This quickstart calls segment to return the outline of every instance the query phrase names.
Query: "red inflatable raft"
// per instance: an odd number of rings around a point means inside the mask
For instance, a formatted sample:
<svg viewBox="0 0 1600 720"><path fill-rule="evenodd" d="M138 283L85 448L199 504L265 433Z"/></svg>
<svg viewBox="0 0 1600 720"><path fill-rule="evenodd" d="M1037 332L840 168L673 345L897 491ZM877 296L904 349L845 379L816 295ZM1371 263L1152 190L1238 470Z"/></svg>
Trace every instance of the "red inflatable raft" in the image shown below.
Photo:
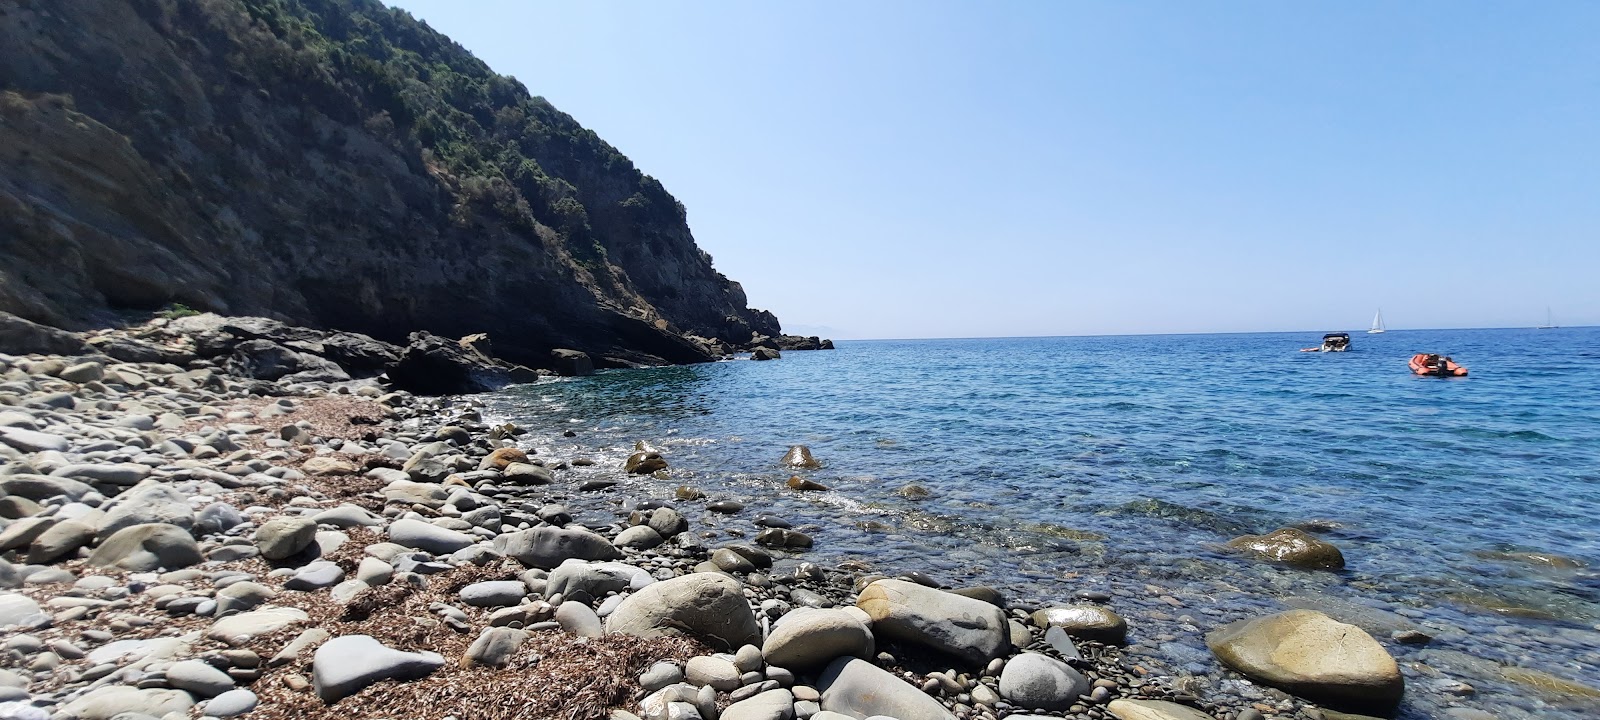
<svg viewBox="0 0 1600 720"><path fill-rule="evenodd" d="M1449 357L1426 353L1418 353L1411 358L1408 364L1412 372L1421 376L1448 377L1462 377L1468 375L1468 369L1456 363Z"/></svg>

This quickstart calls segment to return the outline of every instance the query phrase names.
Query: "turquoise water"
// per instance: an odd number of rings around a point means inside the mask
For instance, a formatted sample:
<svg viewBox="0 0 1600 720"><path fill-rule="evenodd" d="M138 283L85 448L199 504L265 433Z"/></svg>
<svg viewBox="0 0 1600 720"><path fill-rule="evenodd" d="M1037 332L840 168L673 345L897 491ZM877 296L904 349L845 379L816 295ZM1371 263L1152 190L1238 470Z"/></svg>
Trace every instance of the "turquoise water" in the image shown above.
<svg viewBox="0 0 1600 720"><path fill-rule="evenodd" d="M1301 602L1359 617L1376 633L1409 622L1438 638L1427 646L1392 648L1412 674L1405 715L1430 718L1452 704L1483 708L1507 717L1589 717L1600 705L1506 681L1501 665L1516 665L1600 685L1600 424L1600 328L1397 332L1355 336L1348 354L1298 353L1320 333L847 342L832 352L790 352L780 362L742 362L618 372L518 388L491 398L490 415L534 427L533 445L554 458L583 453L603 462L583 472L618 479L617 464L637 439L661 446L673 467L669 479L628 478L616 492L631 500L667 496L682 483L749 503L746 513L720 523L738 530L761 511L780 515L812 532L817 560L864 559L886 569L921 570L952 584L983 582L1003 587L1017 602L1051 603L1088 589L1112 592L1114 606L1134 619L1135 648L1175 672L1217 677L1199 635L1220 622ZM1234 536L1290 525L1306 526L1342 548L1349 566L1341 573L1295 571L1240 559L1219 546ZM807 444L824 466L804 474L834 490L804 495L782 488L789 473L777 463L790 444ZM1418 378L1407 372L1406 359L1419 350L1448 353L1472 371L1467 379ZM901 496L908 483L928 490L925 500ZM1450 681L1468 682L1478 693L1463 699Z"/></svg>

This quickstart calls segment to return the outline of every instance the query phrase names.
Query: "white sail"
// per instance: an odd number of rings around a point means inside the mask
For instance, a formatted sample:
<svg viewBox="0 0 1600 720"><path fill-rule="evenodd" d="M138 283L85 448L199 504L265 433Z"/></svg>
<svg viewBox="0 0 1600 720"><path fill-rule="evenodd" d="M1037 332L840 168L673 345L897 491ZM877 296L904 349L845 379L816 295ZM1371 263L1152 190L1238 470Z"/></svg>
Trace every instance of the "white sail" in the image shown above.
<svg viewBox="0 0 1600 720"><path fill-rule="evenodd" d="M1385 332L1385 327L1382 319L1381 308L1375 314L1370 329L1368 330L1368 334L1379 334Z"/></svg>

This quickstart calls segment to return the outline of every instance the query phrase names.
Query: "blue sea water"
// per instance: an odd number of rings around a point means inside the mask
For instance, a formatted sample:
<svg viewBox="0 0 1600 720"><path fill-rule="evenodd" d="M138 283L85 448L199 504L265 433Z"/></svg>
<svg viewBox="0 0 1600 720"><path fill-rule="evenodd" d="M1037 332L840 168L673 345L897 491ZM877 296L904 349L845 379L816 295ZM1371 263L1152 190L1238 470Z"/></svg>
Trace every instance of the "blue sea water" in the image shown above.
<svg viewBox="0 0 1600 720"><path fill-rule="evenodd" d="M1161 668L1227 683L1204 649L1203 632L1223 622L1293 606L1317 607L1360 623L1386 642L1409 674L1404 717L1436 717L1453 705L1485 709L1503 717L1588 717L1600 711L1596 701L1508 679L1507 666L1600 686L1600 328L1414 331L1355 336L1348 354L1299 353L1321 334L1246 334L843 342L836 351L786 352L782 360L619 371L510 389L489 399L489 416L534 428L530 442L546 456L588 455L600 464L575 471L621 480L623 501L669 497L679 484L747 502L749 510L733 519L703 518L736 531L762 511L784 516L816 537L815 560L863 559L885 569L924 571L953 585L984 582L1002 588L1019 603L1064 602L1079 590L1106 590L1133 624L1133 648ZM1342 573L1297 571L1240 558L1220 546L1232 536L1302 526L1341 547L1348 562ZM825 494L789 492L779 460L791 444L807 444L824 466L802 474L833 489ZM671 465L670 478L623 478L616 468L637 439L663 448ZM1472 371L1468 378L1419 378L1408 372L1405 360L1418 351L1446 352ZM1386 630L1418 627L1436 639L1421 647L1387 643ZM926 498L906 497L907 484L926 489ZM1463 697L1458 681L1477 689Z"/></svg>

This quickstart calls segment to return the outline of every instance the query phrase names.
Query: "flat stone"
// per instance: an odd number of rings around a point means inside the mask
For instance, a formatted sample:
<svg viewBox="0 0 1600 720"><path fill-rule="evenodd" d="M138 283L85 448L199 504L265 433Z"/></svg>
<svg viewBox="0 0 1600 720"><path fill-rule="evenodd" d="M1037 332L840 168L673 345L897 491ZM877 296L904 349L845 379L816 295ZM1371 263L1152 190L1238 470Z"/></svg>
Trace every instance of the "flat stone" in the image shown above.
<svg viewBox="0 0 1600 720"><path fill-rule="evenodd" d="M820 704L823 711L834 712L853 718L867 718L873 716L923 720L954 720L955 716L938 701L896 676L863 659L842 656L830 663L822 673L816 686L821 694Z"/></svg>
<svg viewBox="0 0 1600 720"><path fill-rule="evenodd" d="M284 585L285 589L296 591L313 591L334 586L341 582L345 576L343 569L333 562L317 561L308 564L298 569L293 576Z"/></svg>
<svg viewBox="0 0 1600 720"><path fill-rule="evenodd" d="M188 691L202 697L214 697L234 689L234 682L228 674L204 662L197 660L186 660L175 663L167 669L165 676L167 683L172 687Z"/></svg>
<svg viewBox="0 0 1600 720"><path fill-rule="evenodd" d="M1120 720L1215 720L1214 716L1188 706L1166 701L1131 699L1118 699L1110 702L1106 710Z"/></svg>
<svg viewBox="0 0 1600 720"><path fill-rule="evenodd" d="M705 656L698 656L690 659L685 666L685 681L697 687L709 686L718 691L727 692L739 687L741 674L731 662L720 658Z"/></svg>
<svg viewBox="0 0 1600 720"><path fill-rule="evenodd" d="M342 504L336 507L318 513L311 517L313 521L321 525L330 525L346 529L359 526L369 527L382 525L384 520L361 507L351 504Z"/></svg>
<svg viewBox="0 0 1600 720"><path fill-rule="evenodd" d="M415 680L429 675L444 664L444 657L432 652L410 653L388 648L370 635L350 635L331 639L316 650L313 662L314 687L317 694L326 704L332 704L380 680Z"/></svg>
<svg viewBox="0 0 1600 720"><path fill-rule="evenodd" d="M795 670L804 670L825 665L842 656L850 656L871 659L875 653L875 642L871 626L860 617L859 613L841 609L817 609L801 608L785 614L771 631L762 647L762 654L768 664Z"/></svg>
<svg viewBox="0 0 1600 720"><path fill-rule="evenodd" d="M206 702L202 710L206 716L223 718L241 715L249 712L257 707L258 701L257 696L249 690L240 688L225 692Z"/></svg>
<svg viewBox="0 0 1600 720"><path fill-rule="evenodd" d="M604 537L590 531L574 528L539 527L513 533L503 534L495 538L493 544L495 551L507 557L512 557L526 566L547 569L556 568L568 559L595 560L613 560L623 558L623 553Z"/></svg>
<svg viewBox="0 0 1600 720"><path fill-rule="evenodd" d="M1336 570L1345 567L1345 559L1337 547L1296 528L1281 528L1265 535L1245 535L1229 541L1227 546L1263 560L1280 563L1306 569Z"/></svg>
<svg viewBox="0 0 1600 720"><path fill-rule="evenodd" d="M15 427L0 426L0 442L22 452L33 453L50 451L64 452L70 449L71 444L67 437Z"/></svg>
<svg viewBox="0 0 1600 720"><path fill-rule="evenodd" d="M245 643L257 636L270 634L279 630L308 621L308 616L304 611L294 608L270 606L223 618L215 621L207 632L208 638L235 645Z"/></svg>
<svg viewBox="0 0 1600 720"><path fill-rule="evenodd" d="M124 486L136 485L150 475L151 467L135 463L119 463L117 464L70 464L53 471L50 475L58 477L66 477L82 481Z"/></svg>
<svg viewBox="0 0 1600 720"><path fill-rule="evenodd" d="M791 720L795 717L794 698L788 689L774 689L759 693L754 696L734 703L721 712L718 720Z"/></svg>
<svg viewBox="0 0 1600 720"><path fill-rule="evenodd" d="M186 691L166 689L142 689L121 685L111 685L92 690L79 698L60 707L57 712L60 716L82 720L107 720L120 715L143 716L153 718L162 718L170 715L187 716L194 701Z"/></svg>
<svg viewBox="0 0 1600 720"><path fill-rule="evenodd" d="M1001 655L1008 646L1007 622L1002 610L983 601L939 590L908 581L891 579L872 582L859 594L856 606L872 617L874 632L895 639L923 646L960 659L973 665L981 665Z"/></svg>
<svg viewBox="0 0 1600 720"><path fill-rule="evenodd" d="M463 603L476 607L498 607L518 605L527 594L529 588L520 581L485 581L467 585L459 591L458 596Z"/></svg>
<svg viewBox="0 0 1600 720"><path fill-rule="evenodd" d="M42 609L34 600L26 596L18 594L0 594L0 627L15 625L27 618L41 613Z"/></svg>
<svg viewBox="0 0 1600 720"><path fill-rule="evenodd" d="M400 519L388 526L388 536L390 541L403 546L417 549L437 555L452 553L477 543L477 539L473 536L414 519Z"/></svg>
<svg viewBox="0 0 1600 720"><path fill-rule="evenodd" d="M271 588L252 581L239 581L231 584L217 592L215 597L217 604L216 614L220 617L231 613L247 611L263 604L275 596L276 591Z"/></svg>
<svg viewBox="0 0 1600 720"><path fill-rule="evenodd" d="M683 670L677 663L669 661L658 661L649 667L639 678L641 687L649 693L684 680Z"/></svg>

